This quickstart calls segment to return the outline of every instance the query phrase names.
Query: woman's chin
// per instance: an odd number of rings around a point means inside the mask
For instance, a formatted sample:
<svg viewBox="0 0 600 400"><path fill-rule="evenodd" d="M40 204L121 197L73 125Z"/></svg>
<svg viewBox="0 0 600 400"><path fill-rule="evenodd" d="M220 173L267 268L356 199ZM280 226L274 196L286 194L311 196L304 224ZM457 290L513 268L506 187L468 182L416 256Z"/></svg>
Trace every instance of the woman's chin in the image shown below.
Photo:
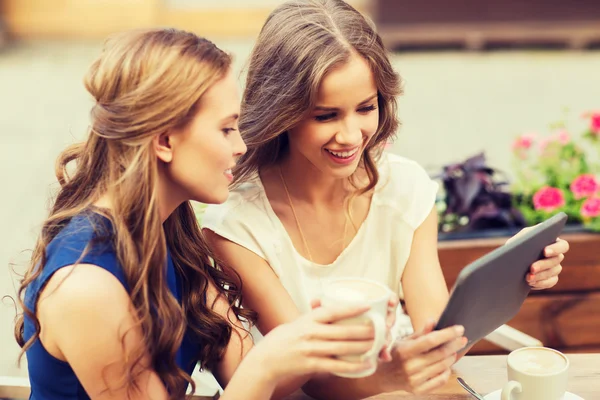
<svg viewBox="0 0 600 400"><path fill-rule="evenodd" d="M204 194L199 196L195 196L194 201L205 204L221 204L225 202L228 198L229 194L229 189L225 190L216 190L209 194Z"/></svg>
<svg viewBox="0 0 600 400"><path fill-rule="evenodd" d="M357 161L347 165L341 166L329 166L327 169L331 172L329 173L337 179L345 179L351 177L357 170L359 165Z"/></svg>

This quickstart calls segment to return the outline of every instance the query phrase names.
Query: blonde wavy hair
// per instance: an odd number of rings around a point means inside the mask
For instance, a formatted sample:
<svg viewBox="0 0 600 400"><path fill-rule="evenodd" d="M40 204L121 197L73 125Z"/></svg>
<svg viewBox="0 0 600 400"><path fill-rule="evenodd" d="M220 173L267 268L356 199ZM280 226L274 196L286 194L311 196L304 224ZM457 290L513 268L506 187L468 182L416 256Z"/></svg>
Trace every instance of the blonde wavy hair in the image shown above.
<svg viewBox="0 0 600 400"><path fill-rule="evenodd" d="M356 195L367 192L376 186L379 177L376 164L386 142L394 136L399 126L396 97L402 94L401 79L392 67L380 37L376 32L374 25L356 10L342 0L290 0L279 6L271 13L263 27L250 57L245 90L243 94L239 127L248 149L245 155L239 159L234 186L244 182L256 175L261 168L278 163L288 150L288 131L300 123L315 106L319 86L327 73L348 61L353 54L357 54L365 59L371 68L378 91L379 125L377 131L367 145L361 160L369 180L368 186L360 188Z"/></svg>
<svg viewBox="0 0 600 400"><path fill-rule="evenodd" d="M155 136L174 128L185 126L195 113L201 98L208 88L224 76L230 67L232 58L209 41L187 32L171 29L155 29L122 33L108 39L99 58L91 66L85 78L85 86L96 102L91 111L91 127L87 141L67 148L57 160L56 173L60 188L34 249L32 260L19 289L19 301L25 313L35 324L36 334L25 343L23 335L24 314L18 317L15 336L22 349L21 356L39 338L40 326L36 316L22 304L24 291L41 273L46 260L46 247L73 217L87 210L104 194L109 194L113 206L107 214L114 228L113 241L118 259L126 277L139 325L143 333L143 347L130 359L125 384L133 385L143 353L149 351L153 366L174 399L183 399L188 382L194 388L192 378L177 366L175 356L187 329L191 329L202 346L198 357L203 367L212 368L221 359L232 332L231 325L212 310L205 297L208 285L212 283L227 300L237 316L252 320L253 314L236 306L241 303L241 281L231 270L227 275L212 265L214 258L204 240L190 202L182 203L163 224L157 206L157 158L151 145ZM163 272L169 248L175 267L182 276L183 298L181 306L170 292ZM75 168L71 176L68 171L73 164Z"/></svg>

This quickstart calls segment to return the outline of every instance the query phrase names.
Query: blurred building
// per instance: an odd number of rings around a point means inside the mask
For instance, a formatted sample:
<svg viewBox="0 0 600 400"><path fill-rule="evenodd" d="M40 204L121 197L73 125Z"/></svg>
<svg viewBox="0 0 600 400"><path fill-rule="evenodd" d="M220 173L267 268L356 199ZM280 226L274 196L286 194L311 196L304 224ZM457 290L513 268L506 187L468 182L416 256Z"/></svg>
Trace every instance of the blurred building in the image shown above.
<svg viewBox="0 0 600 400"><path fill-rule="evenodd" d="M101 38L110 33L127 29L157 26L173 26L211 37L227 37L234 38L256 36L269 13L284 0L91 0L0 0L7 29L14 36L24 38ZM349 2L364 12L370 0L350 0Z"/></svg>
<svg viewBox="0 0 600 400"><path fill-rule="evenodd" d="M438 0L374 0L372 6L374 16L380 32L389 46L393 48L427 46L448 46L465 48L475 50L516 46L583 49L600 45L600 0L504 0L500 1L484 0L462 0L458 1Z"/></svg>
<svg viewBox="0 0 600 400"><path fill-rule="evenodd" d="M440 0L347 0L354 6L374 19L387 45L394 48L441 46L475 49L512 45L536 45L575 48L600 47L600 1L596 0L505 0L501 1L469 0L454 1ZM255 37L270 11L285 0L0 0L0 4L6 30L16 37L33 38L43 37L88 39L101 38L112 32L133 28L156 26L173 26L192 31L205 36L230 38Z"/></svg>

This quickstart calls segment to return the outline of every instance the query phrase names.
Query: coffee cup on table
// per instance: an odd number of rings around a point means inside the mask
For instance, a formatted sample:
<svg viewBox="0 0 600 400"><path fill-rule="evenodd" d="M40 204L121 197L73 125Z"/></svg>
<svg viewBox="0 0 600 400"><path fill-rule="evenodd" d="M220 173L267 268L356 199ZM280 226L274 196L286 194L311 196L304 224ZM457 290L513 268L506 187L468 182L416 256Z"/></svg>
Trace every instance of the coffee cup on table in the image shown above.
<svg viewBox="0 0 600 400"><path fill-rule="evenodd" d="M515 350L508 355L507 361L508 383L502 388L501 400L561 400L566 392L568 376L569 360L564 354L556 350L544 347L526 347Z"/></svg>
<svg viewBox="0 0 600 400"><path fill-rule="evenodd" d="M358 378L372 375L376 371L379 353L385 344L387 333L386 320L389 301L392 291L384 285L375 281L362 278L336 278L326 281L323 285L323 290L321 300L321 304L326 307L353 306L369 305L370 309L361 315L336 322L336 324L343 325L372 324L374 328L375 336L373 347L366 353L338 357L341 359L352 362L371 361L372 368L358 373L342 374L337 375L349 378Z"/></svg>

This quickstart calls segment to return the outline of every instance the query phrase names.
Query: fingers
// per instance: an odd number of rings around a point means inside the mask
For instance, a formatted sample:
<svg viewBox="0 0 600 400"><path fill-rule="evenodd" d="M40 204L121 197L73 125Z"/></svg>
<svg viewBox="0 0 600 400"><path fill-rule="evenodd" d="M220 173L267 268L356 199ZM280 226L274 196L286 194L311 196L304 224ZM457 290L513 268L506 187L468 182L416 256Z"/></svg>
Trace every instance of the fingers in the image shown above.
<svg viewBox="0 0 600 400"><path fill-rule="evenodd" d="M464 327L460 326L453 326L445 329L428 333L411 341L407 341L404 345L398 347L403 347L401 356L406 357L412 357L418 354L426 353L436 348L461 337L464 333Z"/></svg>
<svg viewBox="0 0 600 400"><path fill-rule="evenodd" d="M558 283L560 272L561 274L562 268L561 263L564 258L564 254L559 253L558 256L539 261L533 264L531 268L532 273L527 275L526 279L531 288L537 290L541 290L550 288L554 286Z"/></svg>
<svg viewBox="0 0 600 400"><path fill-rule="evenodd" d="M463 335L465 327L459 326L453 326L442 330L424 333L414 339L401 341L394 350L397 354L404 375L408 386L413 393L424 393L435 389L445 384L450 376L450 368L457 360L457 352L464 348L468 341ZM430 321L423 331L431 328L432 325Z"/></svg>
<svg viewBox="0 0 600 400"><path fill-rule="evenodd" d="M527 275L526 279L529 285L535 290L541 290L550 288L556 285L559 279L559 275L562 270L561 262L564 260L564 254L569 251L569 243L566 241L559 238L555 242L544 249L544 255L546 258L533 263L530 269L530 274Z"/></svg>
<svg viewBox="0 0 600 400"><path fill-rule="evenodd" d="M342 307L320 307L315 309L308 314L310 318L317 322L327 324L336 322L345 319L357 316L365 312L370 309L370 305L362 305L364 306Z"/></svg>
<svg viewBox="0 0 600 400"><path fill-rule="evenodd" d="M416 357L408 361L405 368L407 374L411 375L423 370L430 366L434 365L452 357L456 356L457 352L464 348L468 341L465 337L460 337L462 338L455 339L425 354L421 357Z"/></svg>
<svg viewBox="0 0 600 400"><path fill-rule="evenodd" d="M307 348L308 353L314 356L324 357L329 356L333 357L334 356L362 355L370 351L373 346L373 340L357 341L323 341L319 340L317 341L311 341Z"/></svg>
<svg viewBox="0 0 600 400"><path fill-rule="evenodd" d="M363 372L373 367L373 363L371 361L357 362L351 362L327 357L325 358L316 358L311 361L307 372L316 373L336 373L351 374Z"/></svg>
<svg viewBox="0 0 600 400"><path fill-rule="evenodd" d="M398 296L392 293L388 302L388 310L386 318L386 324L389 330L395 323L397 314L397 309L399 302Z"/></svg>
<svg viewBox="0 0 600 400"><path fill-rule="evenodd" d="M427 334L433 332L434 329L437 323L437 322L435 319L431 318L429 319L428 319L424 326L422 330L421 329L422 334Z"/></svg>
<svg viewBox="0 0 600 400"><path fill-rule="evenodd" d="M430 318L431 319L428 319L424 326L421 330L414 333L403 339L404 340L408 340L415 339L431 332L432 332L435 327L437 323L435 320Z"/></svg>
<svg viewBox="0 0 600 400"><path fill-rule="evenodd" d="M560 254L554 257L542 259L537 261L531 265L530 270L531 274L536 274L543 271L550 269L560 264L564 259L564 254Z"/></svg>
<svg viewBox="0 0 600 400"><path fill-rule="evenodd" d="M550 257L555 256L559 254L563 254L568 252L570 248L570 246L568 242L559 238L557 238L556 242L548 246L544 249L544 254L546 257Z"/></svg>
<svg viewBox="0 0 600 400"><path fill-rule="evenodd" d="M456 362L457 358L456 352L434 364L430 365L419 372L409 377L409 383L413 388L417 389L425 383L450 369L451 366Z"/></svg>
<svg viewBox="0 0 600 400"><path fill-rule="evenodd" d="M554 277L541 281L536 282L536 283L530 286L534 290L539 290L548 289L553 287L557 284L559 279L558 276L554 276Z"/></svg>
<svg viewBox="0 0 600 400"><path fill-rule="evenodd" d="M388 308L393 309L391 308L395 309L398 305L399 303L399 299L398 297L395 293L391 293L390 296L390 298L388 302Z"/></svg>
<svg viewBox="0 0 600 400"><path fill-rule="evenodd" d="M373 340L375 336L374 328L372 324L358 325L345 325L323 324L316 324L310 335L313 338L321 340Z"/></svg>
<svg viewBox="0 0 600 400"><path fill-rule="evenodd" d="M530 285L535 284L535 283L549 279L553 277L557 277L561 272L563 268L560 263L550 268L543 270L534 274L527 274L527 280Z"/></svg>
<svg viewBox="0 0 600 400"><path fill-rule="evenodd" d="M389 328L388 329L386 335L386 341L384 346L380 352L378 356L379 361L385 362L389 362L392 361L392 357L391 350L394 344L394 342L393 337Z"/></svg>
<svg viewBox="0 0 600 400"><path fill-rule="evenodd" d="M449 379L451 374L451 370L447 369L446 371L439 375L431 379L412 392L416 394L427 393L445 385Z"/></svg>
<svg viewBox="0 0 600 400"><path fill-rule="evenodd" d="M389 345L386 345L380 352L378 356L378 360L382 362L391 362L393 358L392 357L391 353L391 349Z"/></svg>

